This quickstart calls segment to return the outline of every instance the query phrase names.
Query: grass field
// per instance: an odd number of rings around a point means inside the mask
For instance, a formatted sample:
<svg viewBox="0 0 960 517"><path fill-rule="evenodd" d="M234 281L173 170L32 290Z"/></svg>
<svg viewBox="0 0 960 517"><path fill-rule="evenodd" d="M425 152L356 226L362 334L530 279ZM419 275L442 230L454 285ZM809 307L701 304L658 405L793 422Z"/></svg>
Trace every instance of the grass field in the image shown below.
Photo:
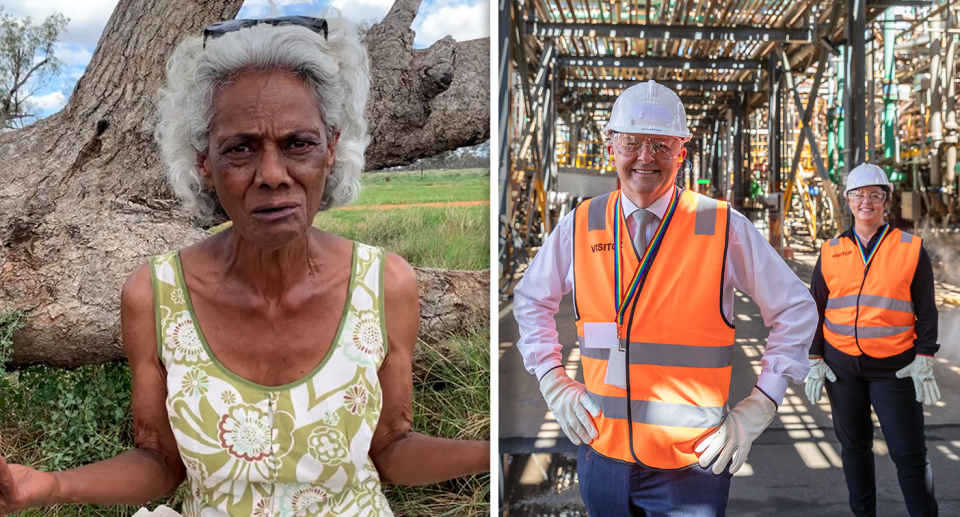
<svg viewBox="0 0 960 517"><path fill-rule="evenodd" d="M41 366L5 374L2 365L9 354L10 336L22 317L18 315L0 315L0 453L9 463L24 463L53 471L114 456L132 445L132 421L129 410L130 376L126 362L89 366L70 371ZM421 182L419 172L388 173L364 175L364 192L357 204L368 208L332 211L318 215L314 225L330 232L398 253L415 266L457 269L484 269L489 267L489 206L412 207L381 210L369 205L490 200L487 171L425 171ZM435 345L418 344L415 360L414 429L429 435L463 439L490 439L490 381L489 328L467 336L455 336ZM383 486L396 515L446 515L469 516L489 515L489 474L423 487ZM70 505L18 513L22 516L129 516L136 508L117 506L106 507ZM181 491L171 498L149 504L151 508L162 503L179 510L185 494Z"/></svg>
<svg viewBox="0 0 960 517"><path fill-rule="evenodd" d="M363 181L364 189L360 197L353 205L381 205L471 201L490 199L489 171L482 169L464 169L462 170L437 170L423 171L422 180L420 171L387 172L371 173L364 176Z"/></svg>
<svg viewBox="0 0 960 517"><path fill-rule="evenodd" d="M489 178L486 169L424 171L422 181L419 170L387 173L370 173L363 176L363 188L361 196L353 205L319 213L314 220L315 227L343 237L386 249L403 257L413 266L476 270L489 268L489 204L481 205L436 207L432 206L414 206L399 208L379 209L379 205L418 205L429 203L489 202ZM231 223L227 223L211 230L220 231Z"/></svg>

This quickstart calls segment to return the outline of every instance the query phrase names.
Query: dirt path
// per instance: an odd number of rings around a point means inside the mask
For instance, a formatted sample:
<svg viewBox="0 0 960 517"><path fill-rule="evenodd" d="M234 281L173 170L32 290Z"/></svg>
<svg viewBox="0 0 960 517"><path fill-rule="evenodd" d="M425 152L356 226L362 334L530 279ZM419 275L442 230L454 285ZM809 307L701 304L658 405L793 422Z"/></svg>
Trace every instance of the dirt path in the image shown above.
<svg viewBox="0 0 960 517"><path fill-rule="evenodd" d="M429 207L469 206L486 205L490 204L490 200L478 200L474 201L444 202L439 202L412 204L369 205L341 207L335 210L350 210L369 209L378 210L400 208Z"/></svg>

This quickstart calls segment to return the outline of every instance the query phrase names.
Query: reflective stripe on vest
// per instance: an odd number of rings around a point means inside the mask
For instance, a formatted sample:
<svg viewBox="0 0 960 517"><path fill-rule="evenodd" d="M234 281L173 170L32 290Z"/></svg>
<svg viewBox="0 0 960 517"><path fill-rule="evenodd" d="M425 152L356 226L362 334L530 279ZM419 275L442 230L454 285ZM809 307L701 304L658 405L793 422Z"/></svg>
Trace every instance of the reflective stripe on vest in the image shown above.
<svg viewBox="0 0 960 517"><path fill-rule="evenodd" d="M698 462L693 450L695 442L720 424L726 407L733 354L734 329L723 317L720 305L728 223L728 205L689 191L682 191L675 214L636 301L628 351L630 388L628 401L627 390L603 383L611 344L586 342L583 323L616 321L614 264L613 224L624 224L613 211L618 192L585 201L576 210L574 226L574 299L583 371L588 391L601 407L602 415L595 420L600 436L590 446L601 455L627 462L638 462L659 469L680 469ZM640 262L627 237L622 258L627 269L632 272Z"/></svg>
<svg viewBox="0 0 960 517"><path fill-rule="evenodd" d="M879 245L869 266L866 270L856 242L850 238L836 238L824 244L821 249L821 271L830 294L825 308L823 329L825 340L839 350L850 355L866 354L872 357L884 358L901 353L914 346L916 335L914 326L916 320L910 290L923 240L894 228Z"/></svg>
<svg viewBox="0 0 960 517"><path fill-rule="evenodd" d="M633 421L653 425L698 428L704 429L718 426L724 415L724 407L702 407L685 404L677 404L654 401L631 400L631 408ZM591 398L600 405L604 417L625 420L627 415L624 397L611 397L590 393Z"/></svg>

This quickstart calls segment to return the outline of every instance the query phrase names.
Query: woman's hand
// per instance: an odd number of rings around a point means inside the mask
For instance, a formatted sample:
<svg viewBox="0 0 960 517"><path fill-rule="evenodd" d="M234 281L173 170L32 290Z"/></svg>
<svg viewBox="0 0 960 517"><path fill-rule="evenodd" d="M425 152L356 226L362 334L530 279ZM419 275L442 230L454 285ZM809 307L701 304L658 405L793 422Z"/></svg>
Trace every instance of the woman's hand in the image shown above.
<svg viewBox="0 0 960 517"><path fill-rule="evenodd" d="M378 373L383 396L383 405L379 421L371 443L370 456L384 482L406 485L421 485L435 483L454 478L488 471L490 467L490 443L485 441L454 440L425 436L412 431L412 395L413 389L412 366L413 353L419 329L419 298L416 275L412 267L398 256L388 253L385 271L385 298L384 305L388 346L387 356Z"/></svg>
<svg viewBox="0 0 960 517"><path fill-rule="evenodd" d="M52 500L57 486L56 480L52 474L43 472L21 465L7 465L1 456L0 459L0 515L5 515L24 508L49 505Z"/></svg>

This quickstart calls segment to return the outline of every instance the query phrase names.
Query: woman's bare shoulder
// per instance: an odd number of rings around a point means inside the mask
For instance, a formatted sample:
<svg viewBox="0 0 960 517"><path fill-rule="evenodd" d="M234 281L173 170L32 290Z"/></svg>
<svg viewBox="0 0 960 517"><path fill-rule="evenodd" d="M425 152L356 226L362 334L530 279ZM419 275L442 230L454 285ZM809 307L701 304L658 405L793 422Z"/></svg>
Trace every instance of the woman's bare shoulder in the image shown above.
<svg viewBox="0 0 960 517"><path fill-rule="evenodd" d="M386 252L385 257L386 262L385 267L385 291L386 299L388 303L393 299L400 302L418 298L418 283L416 273L414 269L407 261L397 254Z"/></svg>

